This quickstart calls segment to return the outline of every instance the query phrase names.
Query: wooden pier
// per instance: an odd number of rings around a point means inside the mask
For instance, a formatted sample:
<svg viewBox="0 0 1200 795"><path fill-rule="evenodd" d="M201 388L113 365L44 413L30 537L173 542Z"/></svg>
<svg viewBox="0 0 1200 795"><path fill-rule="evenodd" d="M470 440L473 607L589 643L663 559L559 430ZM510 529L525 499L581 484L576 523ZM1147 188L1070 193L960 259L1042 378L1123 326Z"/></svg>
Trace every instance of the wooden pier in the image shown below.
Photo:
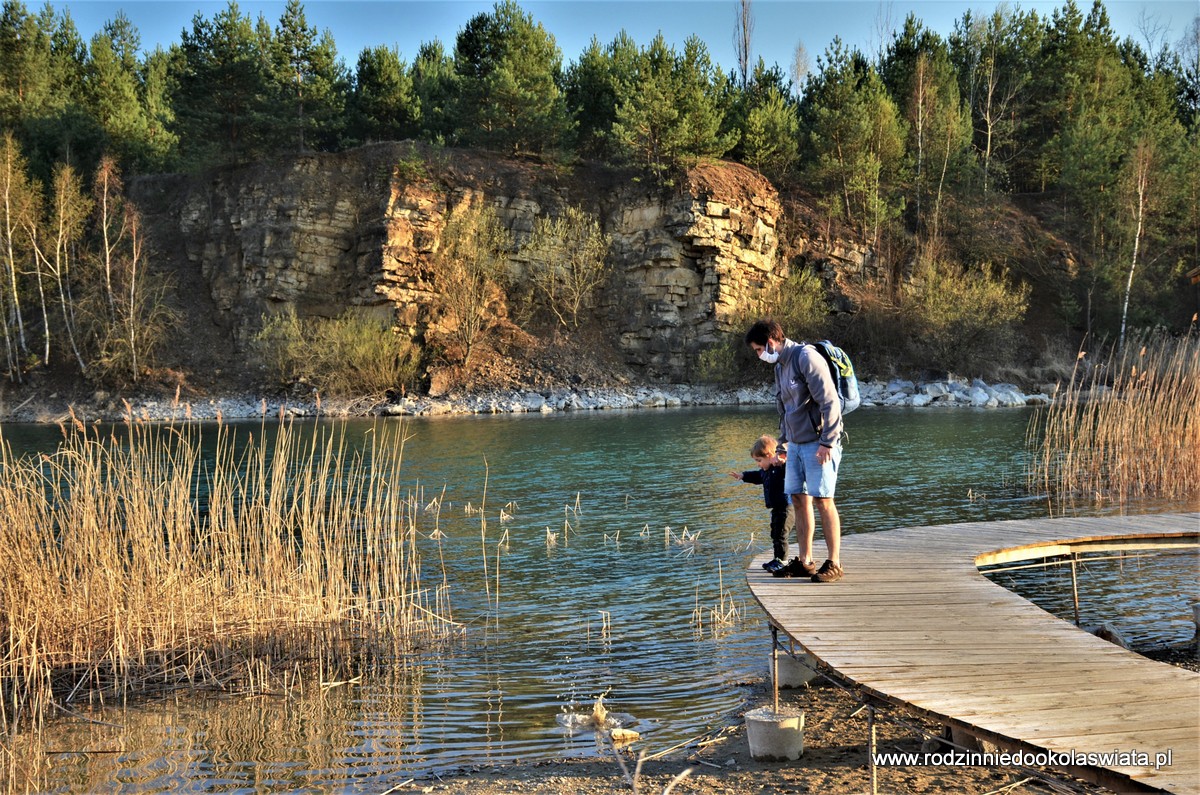
<svg viewBox="0 0 1200 795"><path fill-rule="evenodd" d="M912 708L1007 750L1081 755L1120 752L1145 753L1149 764L1087 764L1064 767L1069 773L1121 792L1200 793L1200 674L1153 661L1094 636L983 577L977 566L1088 552L1195 548L1200 545L1200 513L1099 518L1026 520L919 527L843 536L841 558L847 577L831 585L771 576L760 568L765 556L753 562L746 576L752 593L777 628L872 699ZM814 551L824 551L819 537Z"/></svg>

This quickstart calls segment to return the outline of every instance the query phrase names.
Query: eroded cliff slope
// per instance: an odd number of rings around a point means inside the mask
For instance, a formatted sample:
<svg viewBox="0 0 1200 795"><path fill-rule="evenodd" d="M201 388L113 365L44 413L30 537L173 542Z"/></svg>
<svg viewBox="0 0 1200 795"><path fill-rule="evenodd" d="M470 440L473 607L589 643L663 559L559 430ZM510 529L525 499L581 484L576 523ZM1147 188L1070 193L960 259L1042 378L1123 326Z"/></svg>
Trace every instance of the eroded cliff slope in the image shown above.
<svg viewBox="0 0 1200 795"><path fill-rule="evenodd" d="M423 339L440 324L434 258L450 210L466 201L481 201L492 205L519 245L539 218L575 204L595 215L611 239L611 277L591 311L622 362L644 378L672 380L689 377L700 354L764 289L785 276L778 257L779 198L770 183L752 170L733 163L702 164L673 190L650 188L633 173L586 164L573 169L506 159L470 151L429 149L406 143L374 145L339 154L314 154L196 176L155 176L131 184L132 199L143 209L158 262L173 272L195 340L207 336L209 350L225 351L225 366L232 367L266 314L291 306L302 315L336 316L350 306L383 313L414 338ZM211 363L192 351L191 366L220 367L221 353ZM510 263L518 281L524 266L516 249Z"/></svg>

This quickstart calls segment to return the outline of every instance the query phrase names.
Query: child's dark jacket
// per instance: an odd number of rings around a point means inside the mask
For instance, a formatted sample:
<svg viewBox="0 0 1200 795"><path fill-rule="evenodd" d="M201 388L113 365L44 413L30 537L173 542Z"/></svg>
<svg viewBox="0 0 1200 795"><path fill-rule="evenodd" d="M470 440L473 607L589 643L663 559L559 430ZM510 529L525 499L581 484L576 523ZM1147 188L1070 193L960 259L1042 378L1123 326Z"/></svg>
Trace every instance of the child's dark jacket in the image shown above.
<svg viewBox="0 0 1200 795"><path fill-rule="evenodd" d="M742 472L742 482L759 484L763 485L764 498L766 507L773 509L786 508L790 502L784 490L786 464L772 465L767 470L757 469Z"/></svg>

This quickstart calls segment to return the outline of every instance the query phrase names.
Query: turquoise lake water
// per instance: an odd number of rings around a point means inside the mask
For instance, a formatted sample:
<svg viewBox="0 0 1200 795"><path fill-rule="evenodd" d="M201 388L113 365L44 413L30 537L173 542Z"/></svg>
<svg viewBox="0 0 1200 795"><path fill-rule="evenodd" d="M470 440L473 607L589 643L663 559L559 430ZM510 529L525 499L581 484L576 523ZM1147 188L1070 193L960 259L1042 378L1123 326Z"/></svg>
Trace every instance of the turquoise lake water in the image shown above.
<svg viewBox="0 0 1200 795"><path fill-rule="evenodd" d="M724 725L750 706L746 684L766 676L770 637L763 615L749 597L743 573L751 558L770 546L761 488L732 481L726 472L753 468L748 449L757 436L777 430L774 409L759 407L406 419L403 487L421 502L442 497L438 526L445 538L420 540L424 568L440 581L444 564L455 619L469 626L463 641L401 658L379 680L300 699L223 699L183 696L104 712L109 727L64 719L53 731L53 791L202 792L289 791L380 792L404 780L479 764L597 754L593 736L572 726L602 692L652 753ZM1024 490L1023 449L1030 411L956 409L866 409L851 415L837 498L846 534L904 526L1047 516L1047 505ZM1126 619L1126 632L1143 645L1172 643L1191 635L1186 605L1196 598L1194 554L1089 567L1084 576L1085 623ZM1070 606L1070 576L1057 569L1004 575L1003 583L1061 615ZM3 435L17 449L42 449L55 445L58 429L6 425ZM478 518L468 511L484 501L512 517L490 525L482 541ZM363 439L373 426L367 421L345 423L348 440ZM500 566L499 604L489 604L497 560ZM480 548L489 555L489 582L485 585ZM1151 590L1144 569L1157 566Z"/></svg>

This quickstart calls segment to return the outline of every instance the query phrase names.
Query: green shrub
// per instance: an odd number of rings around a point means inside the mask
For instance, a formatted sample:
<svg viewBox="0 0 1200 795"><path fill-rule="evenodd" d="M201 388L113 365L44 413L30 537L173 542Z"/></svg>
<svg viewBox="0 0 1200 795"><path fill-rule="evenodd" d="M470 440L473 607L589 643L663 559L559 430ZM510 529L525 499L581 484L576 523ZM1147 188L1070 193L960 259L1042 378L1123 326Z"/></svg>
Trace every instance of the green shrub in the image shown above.
<svg viewBox="0 0 1200 795"><path fill-rule="evenodd" d="M563 327L578 328L580 311L591 301L595 291L608 279L609 269L606 262L611 242L610 238L602 233L598 219L578 207L570 206L560 216L539 218L523 252L528 259L530 280L547 307Z"/></svg>
<svg viewBox="0 0 1200 795"><path fill-rule="evenodd" d="M1026 313L1030 292L1028 284L1010 285L1006 273L986 265L978 270L965 270L958 266L942 262L934 262L922 267L902 296L900 309L914 361L946 370L967 374L977 374L984 362L993 365L1009 362L1018 337L1018 327Z"/></svg>
<svg viewBox="0 0 1200 795"><path fill-rule="evenodd" d="M469 204L451 211L441 236L441 244L434 258L437 307L448 322L450 341L455 345L464 367L470 366L472 353L494 322L496 314L493 308L500 285L505 279L509 251L512 246L512 238L491 205Z"/></svg>
<svg viewBox="0 0 1200 795"><path fill-rule="evenodd" d="M424 182L430 178L429 166L425 156L414 146L410 144L407 153L396 161L393 172L394 177L404 183Z"/></svg>
<svg viewBox="0 0 1200 795"><path fill-rule="evenodd" d="M305 333L302 323L293 308L289 307L284 311L270 315L264 315L262 327L252 339L252 348L259 362L267 372L268 378L281 384L291 384L307 376L311 369L309 359L310 352L305 345Z"/></svg>
<svg viewBox="0 0 1200 795"><path fill-rule="evenodd" d="M137 383L148 368L154 367L160 354L170 343L172 331L179 326L180 313L169 306L167 298L172 286L165 281L143 278L131 294L123 294L120 304L108 305L100 294L89 295L79 302L78 322L88 363L87 378L96 383L119 387L125 387Z"/></svg>
<svg viewBox="0 0 1200 795"><path fill-rule="evenodd" d="M723 335L716 343L699 353L697 376L703 381L723 385L755 383L769 376L769 370L765 368L751 355L744 341L744 333L755 320L769 316L779 322L788 338L797 341L810 341L828 336L830 317L824 288L819 276L811 270L797 270L729 320L733 331Z"/></svg>
<svg viewBox="0 0 1200 795"><path fill-rule="evenodd" d="M254 347L270 378L282 384L311 383L324 395L350 397L380 394L390 389L411 387L417 381L421 349L410 341L394 333L386 322L350 309L337 318L299 318L290 306L286 311L264 318L263 329L254 337Z"/></svg>
<svg viewBox="0 0 1200 795"><path fill-rule="evenodd" d="M813 270L793 270L788 277L765 296L764 316L774 317L780 324L789 338L798 341L806 341L819 338L826 333L829 322L829 308L824 286L820 278Z"/></svg>
<svg viewBox="0 0 1200 795"><path fill-rule="evenodd" d="M701 382L728 386L747 382L752 374L748 366L749 359L740 356L739 351L743 346L743 331L735 331L722 335L714 344L699 353L696 376Z"/></svg>

